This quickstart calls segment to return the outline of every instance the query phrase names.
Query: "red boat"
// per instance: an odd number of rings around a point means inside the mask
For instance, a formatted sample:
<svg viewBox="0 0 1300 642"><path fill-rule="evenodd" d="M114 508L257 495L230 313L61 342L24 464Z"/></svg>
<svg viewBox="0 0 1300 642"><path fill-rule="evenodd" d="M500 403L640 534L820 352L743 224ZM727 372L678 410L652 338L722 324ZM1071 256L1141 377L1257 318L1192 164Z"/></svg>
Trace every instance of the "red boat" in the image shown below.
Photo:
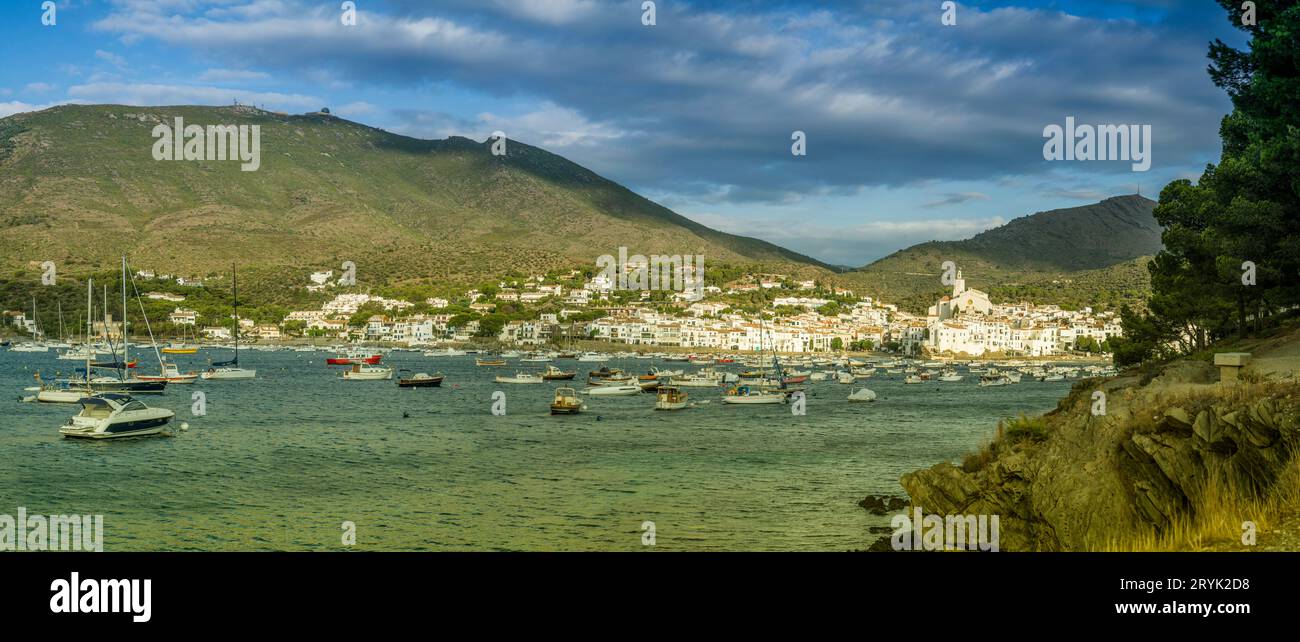
<svg viewBox="0 0 1300 642"><path fill-rule="evenodd" d="M330 358L327 358L327 364L332 365L351 365L356 364L375 365L379 363L382 358L380 354L369 355L361 354L351 354L347 355L342 355Z"/></svg>
<svg viewBox="0 0 1300 642"><path fill-rule="evenodd" d="M797 384L806 383L810 377L806 375L799 375L797 376L788 376L783 379L784 383L788 385L791 384Z"/></svg>

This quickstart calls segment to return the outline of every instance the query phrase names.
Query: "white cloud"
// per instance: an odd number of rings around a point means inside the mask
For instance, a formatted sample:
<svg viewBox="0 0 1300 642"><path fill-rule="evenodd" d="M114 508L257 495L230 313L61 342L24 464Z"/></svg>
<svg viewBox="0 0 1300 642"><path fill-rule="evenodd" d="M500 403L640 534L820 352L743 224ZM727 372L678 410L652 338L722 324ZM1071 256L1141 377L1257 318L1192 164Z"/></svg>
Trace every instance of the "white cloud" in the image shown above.
<svg viewBox="0 0 1300 642"><path fill-rule="evenodd" d="M61 103L32 104L19 101L13 101L9 102L0 102L0 119L18 113L38 111L49 108ZM77 101L68 101L72 103Z"/></svg>
<svg viewBox="0 0 1300 642"><path fill-rule="evenodd" d="M120 69L124 69L128 66L125 58L119 55L103 50L95 50L95 57L109 63Z"/></svg>
<svg viewBox="0 0 1300 642"><path fill-rule="evenodd" d="M44 82L35 82L27 84L24 88L24 92L35 93L44 93L55 89L55 86Z"/></svg>

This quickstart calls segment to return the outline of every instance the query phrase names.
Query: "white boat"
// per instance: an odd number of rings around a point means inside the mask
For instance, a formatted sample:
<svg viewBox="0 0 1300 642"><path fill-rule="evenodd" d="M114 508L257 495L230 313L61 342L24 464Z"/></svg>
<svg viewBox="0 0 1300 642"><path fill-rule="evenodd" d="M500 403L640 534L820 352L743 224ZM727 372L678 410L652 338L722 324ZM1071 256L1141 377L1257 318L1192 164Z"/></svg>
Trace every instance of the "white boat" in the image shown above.
<svg viewBox="0 0 1300 642"><path fill-rule="evenodd" d="M677 387L669 386L663 386L657 389L657 397L655 410L679 410L689 407L689 399L688 394Z"/></svg>
<svg viewBox="0 0 1300 642"><path fill-rule="evenodd" d="M162 429L175 415L174 411L163 408L152 408L126 394L105 393L80 399L81 411L59 430L60 434L70 438L105 439L150 435L160 433Z"/></svg>
<svg viewBox="0 0 1300 642"><path fill-rule="evenodd" d="M980 387L989 387L1004 386L1012 383L1008 377L1001 375L983 375L979 384Z"/></svg>
<svg viewBox="0 0 1300 642"><path fill-rule="evenodd" d="M637 385L613 385L611 386L602 386L590 388L582 391L583 394L594 396L621 396L641 394L642 388Z"/></svg>
<svg viewBox="0 0 1300 642"><path fill-rule="evenodd" d="M776 404L785 403L786 395L781 392L774 392L761 390L747 386L738 386L728 390L721 400L726 404Z"/></svg>
<svg viewBox="0 0 1300 642"><path fill-rule="evenodd" d="M84 346L77 348L71 348L59 354L57 358L60 360L72 360L77 361L94 360L98 360L100 355L92 346Z"/></svg>
<svg viewBox="0 0 1300 642"><path fill-rule="evenodd" d="M855 382L856 378L852 373L840 371L836 373L837 382L841 384L850 385Z"/></svg>
<svg viewBox="0 0 1300 642"><path fill-rule="evenodd" d="M421 354L427 357L451 357L464 356L468 353L465 351L449 347L439 351L426 351Z"/></svg>
<svg viewBox="0 0 1300 642"><path fill-rule="evenodd" d="M824 371L813 372L813 373L809 375L810 381L826 381L832 374Z"/></svg>
<svg viewBox="0 0 1300 642"><path fill-rule="evenodd" d="M170 384L176 385L193 384L199 377L198 372L192 372L182 373L176 364L169 362L163 362L161 368L160 374L155 376L147 375L137 375L136 378L142 381L164 381Z"/></svg>
<svg viewBox="0 0 1300 642"><path fill-rule="evenodd" d="M920 384L924 382L924 381L920 376L916 375L908 375L904 380L904 384Z"/></svg>
<svg viewBox="0 0 1300 642"><path fill-rule="evenodd" d="M236 321L234 325L233 339L234 357L231 361L213 363L211 367L200 375L203 380L233 380L256 379L256 370L239 367L239 335L237 285L237 275L232 267L232 284L234 317Z"/></svg>
<svg viewBox="0 0 1300 642"><path fill-rule="evenodd" d="M390 367L360 363L353 363L350 370L345 370L340 377L344 380L391 380L394 370Z"/></svg>
<svg viewBox="0 0 1300 642"><path fill-rule="evenodd" d="M203 380L223 380L256 379L256 370L237 367L212 367L201 373L200 376Z"/></svg>
<svg viewBox="0 0 1300 642"><path fill-rule="evenodd" d="M874 402L877 397L876 393L866 388L862 388L851 393L847 398L849 402Z"/></svg>
<svg viewBox="0 0 1300 642"><path fill-rule="evenodd" d="M578 357L576 361L583 362L603 362L608 361L609 357L608 356L593 352L585 352Z"/></svg>
<svg viewBox="0 0 1300 642"><path fill-rule="evenodd" d="M545 382L543 375L518 372L513 376L495 376L495 383L521 384L540 384Z"/></svg>
<svg viewBox="0 0 1300 642"><path fill-rule="evenodd" d="M960 382L964 380L964 376L950 371L951 372L946 372L939 376L938 380L942 382Z"/></svg>
<svg viewBox="0 0 1300 642"><path fill-rule="evenodd" d="M1022 377L1021 373L1017 372L1010 372L1005 375L1011 383L1016 384L1020 383Z"/></svg>
<svg viewBox="0 0 1300 642"><path fill-rule="evenodd" d="M537 353L532 353L520 359L521 362L534 363L548 363L553 360L550 356Z"/></svg>
<svg viewBox="0 0 1300 642"><path fill-rule="evenodd" d="M23 344L17 344L11 347L9 351L16 352L48 352L49 347L43 344L37 343L25 343Z"/></svg>

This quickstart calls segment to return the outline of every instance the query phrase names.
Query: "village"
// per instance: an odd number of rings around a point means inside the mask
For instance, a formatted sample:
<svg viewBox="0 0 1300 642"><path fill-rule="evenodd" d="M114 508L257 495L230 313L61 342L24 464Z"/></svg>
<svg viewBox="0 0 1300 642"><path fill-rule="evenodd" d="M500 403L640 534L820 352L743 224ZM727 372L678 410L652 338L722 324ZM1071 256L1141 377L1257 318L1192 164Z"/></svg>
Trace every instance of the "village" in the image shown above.
<svg viewBox="0 0 1300 642"><path fill-rule="evenodd" d="M434 297L418 303L357 292L339 292L317 309L291 310L277 325L239 318L242 341L279 342L307 338L338 342L364 342L416 347L497 342L522 348L572 345L577 341L594 341L626 346L630 349L802 353L876 350L906 355L1050 357L1079 352L1105 353L1108 339L1123 335L1117 313L1062 309L1058 306L1027 303L994 303L986 293L969 287L959 271L949 295L943 297L922 316L911 314L896 306L845 290L776 274L746 274L721 287L710 285L696 291L673 291L651 302L651 291L619 292L617 281L600 272L585 280L576 269L562 279L571 284L577 276L582 287L568 287L542 276L500 283L491 294L469 289L460 301ZM150 292L146 298L178 303L165 322L191 329L192 336L219 343L232 339L231 326L200 324L200 314L183 306L184 295ZM524 309L545 305L550 310L485 329L481 324L503 304ZM342 286L332 270L310 273L306 289L321 294ZM730 300L763 289L771 303L758 313L741 311ZM23 312L9 311L9 323L28 333L36 331ZM355 317L363 307L380 311L359 324ZM182 280L185 284L201 288L201 282Z"/></svg>

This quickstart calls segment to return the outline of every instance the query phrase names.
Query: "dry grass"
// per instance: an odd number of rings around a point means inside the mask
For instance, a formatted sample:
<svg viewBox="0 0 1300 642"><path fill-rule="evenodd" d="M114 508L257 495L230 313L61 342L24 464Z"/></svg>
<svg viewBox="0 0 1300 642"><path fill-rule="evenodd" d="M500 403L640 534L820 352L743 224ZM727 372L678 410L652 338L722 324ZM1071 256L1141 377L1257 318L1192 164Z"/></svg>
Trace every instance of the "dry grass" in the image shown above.
<svg viewBox="0 0 1300 642"><path fill-rule="evenodd" d="M1242 541L1244 522L1254 522L1257 534L1272 529L1285 519L1300 513L1300 457L1293 457L1273 486L1262 496L1238 487L1218 476L1208 478L1191 510L1184 513L1164 530L1144 529L1138 532L1114 532L1102 537L1103 543L1091 550L1112 552L1240 551L1250 549Z"/></svg>

